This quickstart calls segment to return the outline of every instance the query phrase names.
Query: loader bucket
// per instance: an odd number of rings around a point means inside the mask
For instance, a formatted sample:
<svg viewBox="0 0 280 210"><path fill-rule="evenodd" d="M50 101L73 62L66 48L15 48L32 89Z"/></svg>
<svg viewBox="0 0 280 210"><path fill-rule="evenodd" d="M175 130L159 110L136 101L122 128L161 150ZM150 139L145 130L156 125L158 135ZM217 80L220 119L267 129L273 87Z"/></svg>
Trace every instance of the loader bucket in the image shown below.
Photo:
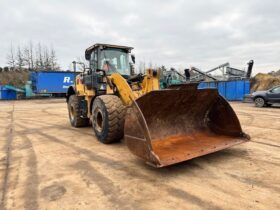
<svg viewBox="0 0 280 210"><path fill-rule="evenodd" d="M249 136L243 133L238 119L234 111L225 99L219 95L217 89L197 89L196 85L185 85L164 90L152 91L135 100L132 105L128 110L125 123L125 141L130 151L137 156L145 160L147 163L156 167L161 167L177 163L217 151L245 142L249 140Z"/></svg>

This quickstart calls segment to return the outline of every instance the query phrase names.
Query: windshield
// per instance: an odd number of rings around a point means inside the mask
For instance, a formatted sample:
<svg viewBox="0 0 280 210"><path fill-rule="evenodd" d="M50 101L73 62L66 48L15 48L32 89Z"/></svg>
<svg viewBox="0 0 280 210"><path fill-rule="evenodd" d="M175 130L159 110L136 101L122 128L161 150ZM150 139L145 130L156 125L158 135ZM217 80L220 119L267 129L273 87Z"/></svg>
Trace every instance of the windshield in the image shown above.
<svg viewBox="0 0 280 210"><path fill-rule="evenodd" d="M99 68L105 70L107 74L111 74L115 72L117 72L121 74L122 75L130 75L130 71L128 58L128 54L125 50L117 49L113 49L107 48L101 51L100 61L100 65Z"/></svg>
<svg viewBox="0 0 280 210"><path fill-rule="evenodd" d="M273 89L270 91L273 93L280 93L280 87L277 87Z"/></svg>

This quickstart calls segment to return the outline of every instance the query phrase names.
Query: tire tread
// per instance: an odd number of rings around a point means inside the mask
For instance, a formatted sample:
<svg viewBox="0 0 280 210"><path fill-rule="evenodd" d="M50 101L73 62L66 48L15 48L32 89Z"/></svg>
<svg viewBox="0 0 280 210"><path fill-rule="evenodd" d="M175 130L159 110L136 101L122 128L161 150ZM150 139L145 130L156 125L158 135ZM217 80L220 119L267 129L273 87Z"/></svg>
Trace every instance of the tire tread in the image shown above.
<svg viewBox="0 0 280 210"><path fill-rule="evenodd" d="M84 127L89 125L89 118L83 118L79 116L81 116L81 112L79 108L79 103L81 99L81 98L75 95L71 95L68 102L68 110L70 113L69 107L70 109L70 105L72 102L74 109L75 113L77 113L74 122L72 123L70 118L70 114L69 113L69 118L72 126L75 127Z"/></svg>
<svg viewBox="0 0 280 210"><path fill-rule="evenodd" d="M123 104L119 97L114 95L103 95L97 97L102 101L106 108L108 116L108 121L109 127L108 132L106 138L101 142L106 143L111 143L116 142L121 140L124 134L124 120L126 112L126 108Z"/></svg>

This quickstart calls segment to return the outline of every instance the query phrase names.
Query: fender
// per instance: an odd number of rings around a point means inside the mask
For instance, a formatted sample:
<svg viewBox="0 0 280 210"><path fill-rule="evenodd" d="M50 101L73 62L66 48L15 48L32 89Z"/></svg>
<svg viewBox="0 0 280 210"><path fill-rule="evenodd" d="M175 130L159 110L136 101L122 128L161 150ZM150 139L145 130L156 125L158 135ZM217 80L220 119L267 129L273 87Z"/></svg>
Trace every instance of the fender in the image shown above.
<svg viewBox="0 0 280 210"><path fill-rule="evenodd" d="M68 104L68 101L71 95L75 95L76 94L74 86L69 86L69 87L66 94L66 101Z"/></svg>

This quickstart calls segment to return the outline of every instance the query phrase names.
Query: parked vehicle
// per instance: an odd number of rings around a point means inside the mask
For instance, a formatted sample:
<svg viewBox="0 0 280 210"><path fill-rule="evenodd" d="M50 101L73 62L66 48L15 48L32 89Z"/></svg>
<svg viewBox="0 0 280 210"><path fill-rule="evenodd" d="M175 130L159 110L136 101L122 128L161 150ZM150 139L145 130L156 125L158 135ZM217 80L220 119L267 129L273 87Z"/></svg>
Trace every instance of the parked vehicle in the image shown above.
<svg viewBox="0 0 280 210"><path fill-rule="evenodd" d="M265 91L257 91L252 93L251 96L257 107L261 107L270 106L275 103L280 103L280 86L276 86L278 87L275 87Z"/></svg>

